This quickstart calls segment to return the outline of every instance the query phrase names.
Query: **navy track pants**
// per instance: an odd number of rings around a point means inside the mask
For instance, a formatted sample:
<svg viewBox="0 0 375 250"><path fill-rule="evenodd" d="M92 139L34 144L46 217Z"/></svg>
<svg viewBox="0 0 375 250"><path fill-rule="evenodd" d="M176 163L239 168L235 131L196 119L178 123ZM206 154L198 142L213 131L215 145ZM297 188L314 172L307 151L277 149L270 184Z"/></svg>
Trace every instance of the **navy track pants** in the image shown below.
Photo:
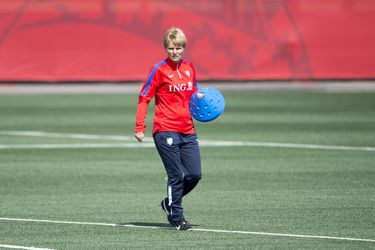
<svg viewBox="0 0 375 250"><path fill-rule="evenodd" d="M182 197L189 193L198 183L201 178L201 164L199 146L196 134L184 134L176 132L156 132L153 136L156 147L164 165L168 177L167 188L168 200L171 207L171 218L174 222L184 218L182 203Z"/></svg>

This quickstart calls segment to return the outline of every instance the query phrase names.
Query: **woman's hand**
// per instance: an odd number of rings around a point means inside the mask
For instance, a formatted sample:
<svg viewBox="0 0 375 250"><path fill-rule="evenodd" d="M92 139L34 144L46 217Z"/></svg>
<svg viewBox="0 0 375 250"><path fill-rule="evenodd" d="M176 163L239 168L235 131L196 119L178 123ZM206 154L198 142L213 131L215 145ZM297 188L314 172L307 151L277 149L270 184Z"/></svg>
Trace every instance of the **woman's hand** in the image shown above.
<svg viewBox="0 0 375 250"><path fill-rule="evenodd" d="M144 133L142 132L137 132L133 135L135 135L135 139L136 138L138 142L142 142L144 138Z"/></svg>

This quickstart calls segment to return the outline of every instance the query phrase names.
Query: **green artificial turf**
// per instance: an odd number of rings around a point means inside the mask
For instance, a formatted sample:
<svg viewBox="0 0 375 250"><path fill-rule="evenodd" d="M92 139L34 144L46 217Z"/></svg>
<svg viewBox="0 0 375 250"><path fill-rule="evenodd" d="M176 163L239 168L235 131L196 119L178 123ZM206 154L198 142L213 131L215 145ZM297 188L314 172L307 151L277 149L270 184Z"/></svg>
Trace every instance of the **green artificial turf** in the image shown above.
<svg viewBox="0 0 375 250"><path fill-rule="evenodd" d="M183 199L186 217L196 229L227 230L226 232L203 231L178 232L170 228L159 206L159 202L165 196L166 186L165 173L159 156L154 148L103 148L18 149L0 148L0 218L10 218L139 225L140 229L116 226L52 223L0 220L0 245L11 245L58 249L369 249L375 248L375 242L348 240L293 237L259 234L241 234L234 231L356 238L375 240L375 151L233 146L221 147L201 146L203 173L202 181L193 192ZM201 140L290 143L363 147L375 148L375 93L264 92L224 92L227 107L223 115L216 121L209 123L195 123ZM40 131L52 133L132 136L137 99L136 94L113 95L68 95L0 96L0 131ZM123 141L75 139L62 136L60 138L19 136L0 134L0 145L107 143L123 143ZM147 136L150 137L152 108L147 120L148 126Z"/></svg>

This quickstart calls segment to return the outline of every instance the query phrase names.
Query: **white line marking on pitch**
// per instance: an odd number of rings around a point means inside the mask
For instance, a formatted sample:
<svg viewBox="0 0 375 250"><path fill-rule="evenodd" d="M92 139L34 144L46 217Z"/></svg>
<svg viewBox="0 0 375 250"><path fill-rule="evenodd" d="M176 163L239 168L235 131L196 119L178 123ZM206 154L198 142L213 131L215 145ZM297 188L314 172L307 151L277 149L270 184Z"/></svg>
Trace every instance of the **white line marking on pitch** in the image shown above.
<svg viewBox="0 0 375 250"><path fill-rule="evenodd" d="M4 245L0 244L0 248L15 249L33 250L52 250L54 249L47 248L43 248L27 247L23 246L9 245Z"/></svg>
<svg viewBox="0 0 375 250"><path fill-rule="evenodd" d="M0 131L0 135L17 136L47 137L50 138L68 138L75 139L98 140L128 141L126 143L121 143L117 144L111 143L93 143L87 144L83 143L73 144L4 144L0 145L0 149L22 149L31 148L39 149L70 148L147 148L154 147L154 145L151 138L145 138L143 143L139 143L135 142L135 138L130 136L103 135L83 134L59 133L53 133L38 131ZM354 151L375 151L375 147L350 146L328 145L305 144L287 143L261 142L239 141L224 141L204 140L200 140L200 146L207 147L217 147L240 146L258 147L277 148L309 149L322 150Z"/></svg>
<svg viewBox="0 0 375 250"><path fill-rule="evenodd" d="M270 143L248 142L212 141L200 141L200 147L218 147L241 146L256 147L279 148L308 149L322 150L345 151L375 151L375 148L371 147L354 147L344 146L322 145L293 144L279 143ZM92 143L52 144L0 144L0 149L59 149L82 148L151 148L155 147L154 143L147 142L139 143L133 142L135 143Z"/></svg>
<svg viewBox="0 0 375 250"><path fill-rule="evenodd" d="M135 141L135 138L131 136L127 136L107 135L102 135L86 134L64 133L57 133L38 131L0 131L0 135L19 136L39 137L58 138L84 139L89 140L108 140L129 141ZM148 139L148 141L153 141L150 139Z"/></svg>
<svg viewBox="0 0 375 250"><path fill-rule="evenodd" d="M258 235L269 236L289 237L296 238L324 239L329 240L353 241L368 242L375 243L375 239L356 238L348 237L325 236L321 235L307 235L293 234L279 233L259 232L247 231L219 230L213 229L193 228L188 231L215 233L240 234ZM0 218L0 220L5 221L30 222L44 223L59 224L85 225L101 226L114 227L140 228L147 229L166 229L165 227L151 226L140 225L126 224L102 223L86 222L64 221L48 220L32 219L10 218Z"/></svg>
<svg viewBox="0 0 375 250"><path fill-rule="evenodd" d="M0 144L0 149L56 149L67 148L65 149L74 148L148 148L155 147L153 143L142 143L138 144L132 143L125 144L125 143L121 144L105 143L92 143L84 144L80 143L78 144Z"/></svg>

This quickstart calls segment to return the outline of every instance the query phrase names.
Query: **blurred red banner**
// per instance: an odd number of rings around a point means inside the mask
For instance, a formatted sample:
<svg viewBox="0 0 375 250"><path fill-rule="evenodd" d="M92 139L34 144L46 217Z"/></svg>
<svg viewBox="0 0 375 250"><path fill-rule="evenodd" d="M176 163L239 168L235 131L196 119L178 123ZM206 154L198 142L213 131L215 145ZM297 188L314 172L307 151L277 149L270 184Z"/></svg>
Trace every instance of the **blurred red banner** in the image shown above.
<svg viewBox="0 0 375 250"><path fill-rule="evenodd" d="M166 57L162 43L163 34L167 28L174 26L182 28L188 37L188 46L185 58L195 63L199 80L299 79L362 79L375 78L375 32L372 26L375 22L375 1L371 0L209 0L88 0L84 1L68 0L1 0L0 5L0 81L143 81L149 68Z"/></svg>

